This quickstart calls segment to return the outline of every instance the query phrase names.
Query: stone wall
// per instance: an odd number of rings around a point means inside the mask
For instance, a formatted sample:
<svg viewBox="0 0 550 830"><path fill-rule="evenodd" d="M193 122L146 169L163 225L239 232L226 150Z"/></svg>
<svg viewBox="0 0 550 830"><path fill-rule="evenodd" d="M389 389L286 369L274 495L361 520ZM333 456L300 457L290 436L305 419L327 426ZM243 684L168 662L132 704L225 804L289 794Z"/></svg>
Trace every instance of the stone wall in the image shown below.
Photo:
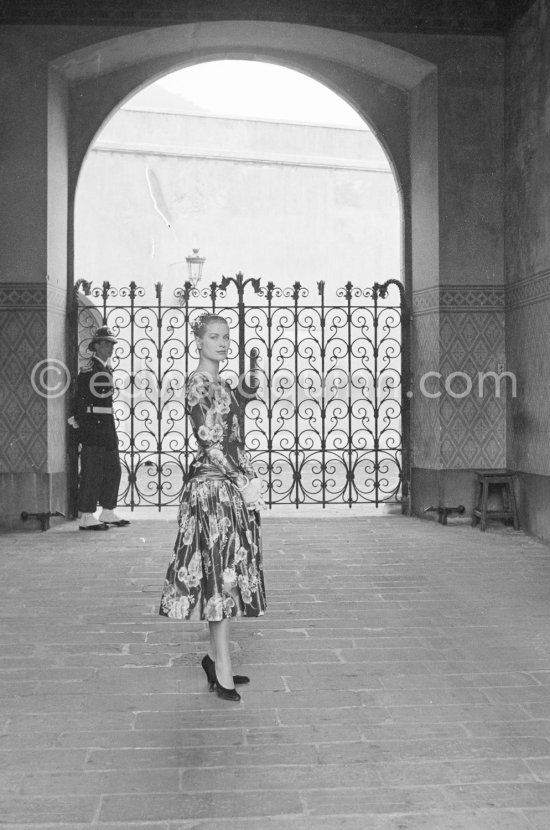
<svg viewBox="0 0 550 830"><path fill-rule="evenodd" d="M504 110L504 42L492 37L482 41L466 38L433 42L432 38L385 35L385 41L435 61L438 71L413 92L419 103L411 119L411 153L414 161L412 191L413 244L411 405L412 509L419 514L435 500L443 504L459 501L470 507L473 499L476 468L499 468L506 462L506 386L488 378L479 394L479 374L503 372L505 361L504 282L504 217L503 204L505 160L503 130ZM437 104L425 99L428 88L435 87ZM430 120L436 121L436 131L427 132ZM464 395L464 383L472 389ZM429 235L437 226L437 236Z"/></svg>
<svg viewBox="0 0 550 830"><path fill-rule="evenodd" d="M395 179L385 154L370 130L292 123L276 123L265 120L154 112L140 109L139 98L114 115L98 137L83 166L79 179L75 218L75 273L97 285L106 279L116 286L126 286L133 279L153 296L153 284L160 280L165 299L188 278L185 258L195 246L206 258L202 286L240 272L286 288L297 280L317 297L317 280L324 280L330 297L348 281L363 287L401 277L400 207Z"/></svg>
<svg viewBox="0 0 550 830"><path fill-rule="evenodd" d="M71 0L3 0L0 10L0 23L86 24L92 20L97 24L107 25L114 22L135 26L143 25L156 26L205 20L231 19L244 20L274 20L307 23L333 28L370 32L374 31L425 32L440 34L503 34L512 20L531 0L496 0L481 3L477 0L446 1L420 0L368 0L348 0L338 3L333 0L280 0L276 3L260 3L256 0L241 0L236 4L230 0L218 0L214 3L176 3L172 0L81 0L77 3Z"/></svg>
<svg viewBox="0 0 550 830"><path fill-rule="evenodd" d="M506 135L508 154L506 198L507 352L508 369L517 375L517 397L511 400L508 441L508 464L520 473L520 501L524 526L537 535L550 539L550 514L548 498L550 486L550 353L548 344L550 331L550 3L546 0L538 0L511 33L508 42L507 67L507 112Z"/></svg>

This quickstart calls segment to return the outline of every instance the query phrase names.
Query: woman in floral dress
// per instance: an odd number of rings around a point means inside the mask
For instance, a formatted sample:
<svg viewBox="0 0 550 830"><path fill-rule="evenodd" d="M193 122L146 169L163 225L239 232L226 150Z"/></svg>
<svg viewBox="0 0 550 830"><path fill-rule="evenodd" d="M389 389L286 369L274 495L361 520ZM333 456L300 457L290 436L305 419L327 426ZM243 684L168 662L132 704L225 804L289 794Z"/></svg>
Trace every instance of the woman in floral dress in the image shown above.
<svg viewBox="0 0 550 830"><path fill-rule="evenodd" d="M200 355L197 369L189 375L186 390L186 406L199 447L183 489L178 518L179 529L166 576L159 613L172 619L209 621L210 649L201 662L211 687L224 699L240 701L234 683L247 683L249 678L232 674L228 627L231 618L237 616L255 617L263 614L266 606L264 585L259 511L263 505L259 483L245 451L239 425L240 407L234 392L218 374L219 364L227 357L230 341L228 324L224 318L213 314L203 314L192 325Z"/></svg>

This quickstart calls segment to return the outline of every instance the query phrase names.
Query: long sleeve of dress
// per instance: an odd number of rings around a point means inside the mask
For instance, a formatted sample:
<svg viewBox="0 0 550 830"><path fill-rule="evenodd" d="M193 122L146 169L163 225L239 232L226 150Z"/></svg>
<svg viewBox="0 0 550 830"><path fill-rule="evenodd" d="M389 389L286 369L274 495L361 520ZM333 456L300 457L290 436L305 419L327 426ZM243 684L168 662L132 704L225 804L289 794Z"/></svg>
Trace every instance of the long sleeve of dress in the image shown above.
<svg viewBox="0 0 550 830"><path fill-rule="evenodd" d="M205 374L197 372L190 377L187 388L187 410L193 424L194 431L199 447L199 455L206 459L235 484L243 483L244 472L240 469L237 459L232 457L228 443L230 432L234 427L230 421L235 417L231 410L231 397L224 384L214 382Z"/></svg>

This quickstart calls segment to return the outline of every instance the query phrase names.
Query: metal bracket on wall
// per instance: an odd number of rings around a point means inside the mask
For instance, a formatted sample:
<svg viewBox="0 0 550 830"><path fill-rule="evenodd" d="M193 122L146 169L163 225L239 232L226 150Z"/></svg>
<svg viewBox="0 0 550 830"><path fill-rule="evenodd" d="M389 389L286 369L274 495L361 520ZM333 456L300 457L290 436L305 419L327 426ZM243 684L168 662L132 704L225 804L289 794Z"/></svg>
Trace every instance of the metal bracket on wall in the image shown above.
<svg viewBox="0 0 550 830"><path fill-rule="evenodd" d="M22 521L26 521L30 518L36 518L40 521L40 526L41 531L49 530L50 526L50 517L65 517L65 514L58 511L52 512L29 513L24 510L21 514Z"/></svg>
<svg viewBox="0 0 550 830"><path fill-rule="evenodd" d="M430 506L424 509L423 513L432 512L437 512L438 516L438 521L440 524L447 525L447 519L448 515L455 513L458 515L463 515L465 512L465 505L460 505L456 507L447 507L437 506L439 507Z"/></svg>

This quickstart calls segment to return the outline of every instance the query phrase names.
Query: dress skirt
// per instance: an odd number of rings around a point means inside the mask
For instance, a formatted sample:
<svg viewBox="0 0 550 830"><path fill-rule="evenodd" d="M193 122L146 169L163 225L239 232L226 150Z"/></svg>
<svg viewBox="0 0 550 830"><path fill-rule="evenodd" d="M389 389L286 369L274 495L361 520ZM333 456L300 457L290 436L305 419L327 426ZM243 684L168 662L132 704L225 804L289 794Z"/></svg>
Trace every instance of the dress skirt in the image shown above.
<svg viewBox="0 0 550 830"><path fill-rule="evenodd" d="M260 519L258 512L248 510L237 487L227 478L204 479L200 477L188 480L183 491L178 517L178 533L166 576L159 611L161 615L174 619L218 621L235 616L255 617L263 615L266 608L262 555Z"/></svg>

